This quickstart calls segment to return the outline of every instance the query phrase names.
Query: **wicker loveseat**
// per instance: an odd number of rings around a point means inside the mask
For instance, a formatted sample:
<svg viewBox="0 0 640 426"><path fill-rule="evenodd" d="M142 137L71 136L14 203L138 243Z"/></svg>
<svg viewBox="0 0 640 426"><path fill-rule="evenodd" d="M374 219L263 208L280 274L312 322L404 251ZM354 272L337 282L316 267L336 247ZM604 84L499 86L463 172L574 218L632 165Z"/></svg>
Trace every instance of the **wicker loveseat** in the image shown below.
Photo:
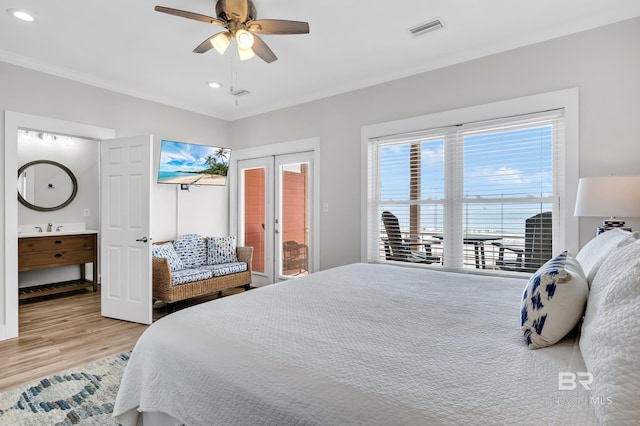
<svg viewBox="0 0 640 426"><path fill-rule="evenodd" d="M245 290L249 289L251 282L251 264L253 251L253 247L237 247L235 237L206 237L196 234L187 234L173 241L155 242L152 248L152 264L153 298L167 303L168 311L173 313L173 303L184 300L217 292L225 289L243 286Z"/></svg>

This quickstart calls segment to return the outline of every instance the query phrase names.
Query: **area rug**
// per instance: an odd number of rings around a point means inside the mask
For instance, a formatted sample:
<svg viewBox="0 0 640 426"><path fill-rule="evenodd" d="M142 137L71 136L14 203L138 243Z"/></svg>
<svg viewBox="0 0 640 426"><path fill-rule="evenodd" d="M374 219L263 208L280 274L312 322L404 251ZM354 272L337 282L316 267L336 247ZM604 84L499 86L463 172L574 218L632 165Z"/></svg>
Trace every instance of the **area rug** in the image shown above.
<svg viewBox="0 0 640 426"><path fill-rule="evenodd" d="M117 392L131 352L112 356L53 375L31 384L22 385L0 394L0 425L38 426L47 425L113 425L112 414Z"/></svg>

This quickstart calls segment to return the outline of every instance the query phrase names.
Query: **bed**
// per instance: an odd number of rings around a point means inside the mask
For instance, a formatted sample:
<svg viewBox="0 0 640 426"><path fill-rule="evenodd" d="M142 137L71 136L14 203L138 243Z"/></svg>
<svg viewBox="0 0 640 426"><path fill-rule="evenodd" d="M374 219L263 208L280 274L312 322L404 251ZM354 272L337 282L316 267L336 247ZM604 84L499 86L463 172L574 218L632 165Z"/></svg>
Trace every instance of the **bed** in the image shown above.
<svg viewBox="0 0 640 426"><path fill-rule="evenodd" d="M614 409L619 388L598 388L611 394L597 395L583 376L587 370L576 331L545 349L530 350L520 330L519 311L527 279L492 277L377 264L351 264L191 307L162 318L147 329L135 346L120 387L113 415L123 426L140 424L231 425L372 425L479 424L597 424L604 419L599 411ZM624 382L624 395L632 385L632 405L637 405L637 385ZM640 367L634 354L630 368Z"/></svg>

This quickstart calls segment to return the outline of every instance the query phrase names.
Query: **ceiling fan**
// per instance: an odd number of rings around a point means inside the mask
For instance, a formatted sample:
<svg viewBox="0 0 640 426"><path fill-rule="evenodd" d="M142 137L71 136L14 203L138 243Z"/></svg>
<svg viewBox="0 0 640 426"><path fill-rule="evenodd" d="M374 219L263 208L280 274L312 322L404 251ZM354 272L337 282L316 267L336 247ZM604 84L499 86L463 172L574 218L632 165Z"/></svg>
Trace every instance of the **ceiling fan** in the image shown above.
<svg viewBox="0 0 640 426"><path fill-rule="evenodd" d="M309 26L308 22L272 19L256 19L257 15L255 7L251 0L217 0L216 7L216 18L196 13L160 6L155 6L155 11L161 12L224 27L227 31L218 33L205 40L192 51L196 53L204 53L214 47L221 55L225 52L231 43L231 39L235 38L238 48L238 53L241 60L247 60L256 55L269 64L277 59L276 55L257 34L309 34Z"/></svg>

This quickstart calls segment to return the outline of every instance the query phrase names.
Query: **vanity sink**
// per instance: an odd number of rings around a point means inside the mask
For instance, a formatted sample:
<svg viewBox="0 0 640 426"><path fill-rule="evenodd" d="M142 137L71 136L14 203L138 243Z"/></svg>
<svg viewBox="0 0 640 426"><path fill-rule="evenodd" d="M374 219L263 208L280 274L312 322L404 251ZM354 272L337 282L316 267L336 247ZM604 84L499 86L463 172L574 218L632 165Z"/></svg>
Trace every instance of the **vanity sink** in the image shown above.
<svg viewBox="0 0 640 426"><path fill-rule="evenodd" d="M20 225L18 231L18 238L37 237L49 237L84 234L98 234L97 230L87 230L85 223L46 223L44 224ZM51 229L51 232L46 230Z"/></svg>
<svg viewBox="0 0 640 426"><path fill-rule="evenodd" d="M57 283L53 288L49 285L37 286L39 290L21 294L19 298L28 298L40 294L51 294L83 288L90 286L97 292L98 263L98 235L97 231L86 230L83 226L63 232L61 227L60 232L41 232L37 229L29 228L22 228L21 231L29 231L20 233L17 243L18 249L18 272L23 272L77 265L80 267L80 279L74 279ZM93 264L93 280L87 280L86 271L87 264Z"/></svg>
<svg viewBox="0 0 640 426"><path fill-rule="evenodd" d="M47 232L45 231L41 232L37 231L33 231L18 233L18 238L37 237L41 237L62 236L67 235L90 234L96 234L99 232L96 230L88 230L79 230L57 231Z"/></svg>

